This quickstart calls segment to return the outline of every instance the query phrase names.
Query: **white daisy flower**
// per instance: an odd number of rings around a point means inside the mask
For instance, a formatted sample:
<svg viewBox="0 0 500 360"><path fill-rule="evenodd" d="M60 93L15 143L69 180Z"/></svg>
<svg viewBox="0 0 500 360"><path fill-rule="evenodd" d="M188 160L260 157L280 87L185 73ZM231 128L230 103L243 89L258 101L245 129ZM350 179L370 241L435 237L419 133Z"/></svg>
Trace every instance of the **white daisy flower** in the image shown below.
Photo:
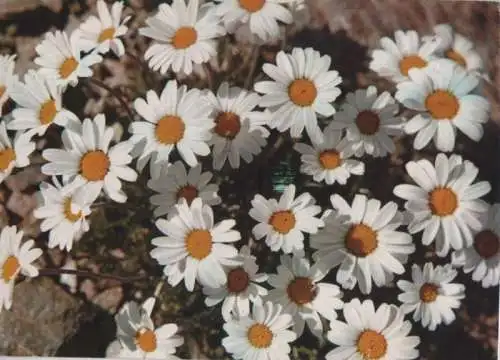
<svg viewBox="0 0 500 360"><path fill-rule="evenodd" d="M489 183L485 181L473 183L478 174L478 168L468 160L464 160L458 155L452 155L448 158L445 154L439 153L436 158L434 166L429 160L410 161L405 165L407 173L417 185L403 184L396 186L393 191L395 195L405 200L405 208L411 217L408 227L409 234L414 234L423 230L422 243L427 246L435 242L437 256L443 257L448 254L450 246L456 250L472 245L473 241L472 231L481 229L480 216L488 210L487 203L479 199L490 191L491 187Z"/></svg>
<svg viewBox="0 0 500 360"><path fill-rule="evenodd" d="M452 253L452 265L463 267L464 273L472 273L472 279L477 282L481 282L482 287L486 288L500 285L500 204L490 205L486 214L482 217L481 221L482 225L480 230L475 233L472 245Z"/></svg>
<svg viewBox="0 0 500 360"><path fill-rule="evenodd" d="M398 101L408 108L419 111L416 115L405 124L405 131L409 134L417 133L414 142L414 148L418 150L427 145L432 139L439 151L452 151L455 145L456 128L476 142L483 137L483 129L482 125L488 121L490 109L490 105L487 99L479 95L472 93L478 85L479 81L477 77L467 72L450 60L442 59L434 61L425 72L417 69L410 71L409 80L398 84L395 96Z"/></svg>
<svg viewBox="0 0 500 360"><path fill-rule="evenodd" d="M437 58L436 53L440 45L440 41L422 41L416 31L412 30L407 31L397 30L394 35L395 41L388 37L384 37L380 39L380 44L383 49L377 49L372 52L372 59L368 67L382 77L386 77L397 83L406 80L409 74L409 69L420 68L426 68L431 61Z"/></svg>
<svg viewBox="0 0 500 360"><path fill-rule="evenodd" d="M399 280L396 285L404 292L397 297L402 302L401 309L404 313L409 313L413 312L413 320L421 322L423 327L428 329L434 331L439 324L443 323L447 325L451 324L455 319L455 315L452 310L460 307L460 300L465 298L465 285L450 282L455 278L457 274L456 270L452 269L451 264L444 266L438 266L434 267L432 263L426 263L422 270L416 263L412 267L412 281Z"/></svg>
<svg viewBox="0 0 500 360"><path fill-rule="evenodd" d="M321 144L313 143L312 146L304 143L296 143L293 148L300 153L302 163L300 169L302 173L313 176L314 181L318 182L325 181L329 186L337 182L342 185L346 184L351 175L363 175L365 171L365 166L363 162L350 158L353 152L349 150L341 143L342 132L338 131L324 131L324 140Z"/></svg>
<svg viewBox="0 0 500 360"><path fill-rule="evenodd" d="M65 87L68 85L75 86L78 82L78 78L86 77L90 77L93 73L90 67L98 62L102 61L102 57L94 53L81 57L80 38L81 34L79 30L74 30L69 37L66 33L61 31L49 32L46 34L45 38L35 49L37 53L38 57L34 59L34 62L41 67L40 72L49 78L55 80L57 84Z"/></svg>
<svg viewBox="0 0 500 360"><path fill-rule="evenodd" d="M0 313L3 307L8 310L12 307L12 297L14 289L15 281L20 274L29 277L34 277L38 276L39 270L31 263L42 255L42 250L38 248L34 248L34 240L30 239L21 245L21 241L24 233L21 229L18 233L16 226L7 226L2 229L0 236Z"/></svg>
<svg viewBox="0 0 500 360"><path fill-rule="evenodd" d="M147 27L139 29L140 34L155 40L145 53L145 58L153 70L159 70L161 74L165 74L171 67L175 73L181 72L187 75L191 74L193 70L193 64L200 64L208 62L217 52L217 38L225 35L225 29L220 23L220 18L213 9L213 3L199 4L199 0L188 0L187 5L184 0L173 0L172 5L160 4L156 15L146 20Z"/></svg>
<svg viewBox="0 0 500 360"><path fill-rule="evenodd" d="M289 9L285 6L290 0L217 0L218 4L216 10L217 14L221 16L228 32L233 33L239 29L242 25L246 25L251 33L257 36L258 40L265 42L270 42L280 37L280 22L290 25L293 21L293 16Z"/></svg>
<svg viewBox="0 0 500 360"><path fill-rule="evenodd" d="M81 30L80 44L82 51L95 51L102 54L107 53L110 49L119 57L125 53L124 45L120 37L126 34L128 29L125 25L131 17L129 16L121 20L124 3L120 1L114 2L110 11L104 0L97 0L97 7L98 17L91 15L80 25L79 29Z"/></svg>
<svg viewBox="0 0 500 360"><path fill-rule="evenodd" d="M64 195L73 189L83 186L88 193L88 199L93 201L103 190L112 200L122 203L126 201L127 195L121 190L122 185L120 179L132 182L137 179L137 173L127 165L133 160L129 153L133 145L129 141L122 142L110 147L110 143L114 133L114 128L106 126L104 114L97 114L93 120L88 118L84 120L81 129L65 129L64 134L64 149L45 149L41 155L50 162L42 166L42 173L49 175L63 175L71 183L65 187Z"/></svg>
<svg viewBox="0 0 500 360"><path fill-rule="evenodd" d="M411 329L411 323L404 320L404 313L396 306L383 303L375 310L372 300L366 300L361 303L359 299L354 299L349 303L345 305L343 311L345 322L335 320L331 322L331 329L327 335L328 340L339 346L326 355L327 360L359 360L363 359L378 360L402 360L415 359L420 355L417 347L420 343L420 338L416 336L409 336Z"/></svg>
<svg viewBox="0 0 500 360"><path fill-rule="evenodd" d="M284 189L279 201L272 199L267 200L260 194L255 195L251 202L252 206L248 214L260 224L255 225L252 231L257 240L261 239L265 237L265 241L272 251L279 251L281 248L285 254L304 249L304 233L315 234L324 223L320 218L316 217L321 211L321 207L315 204L315 199L308 193L303 193L295 199L295 194L296 190L295 185L291 184Z"/></svg>
<svg viewBox="0 0 500 360"><path fill-rule="evenodd" d="M281 306L267 301L265 304L258 303L254 303L252 309L252 314L248 316L243 316L238 319L228 320L223 327L228 336L222 339L222 344L227 352L231 353L234 359L251 360L279 360L288 359L291 350L289 343L294 341L298 337L295 333L289 329L292 324L292 315L283 312Z"/></svg>
<svg viewBox="0 0 500 360"><path fill-rule="evenodd" d="M260 96L256 94L237 87L229 87L228 82L224 82L220 85L216 97L211 91L207 92L207 99L212 109L212 113L215 119L215 125L212 138L210 142L214 146L212 152L214 169L220 170L226 162L228 160L232 168L240 168L240 157L247 163L251 162L254 156L260 153L267 143L266 139L269 135L269 131L263 126L267 124L270 117L268 112L254 111L256 106L260 104Z"/></svg>
<svg viewBox="0 0 500 360"><path fill-rule="evenodd" d="M17 75L14 74L15 61L16 55L0 55L0 117L2 113L3 106L7 101L9 97L11 88L18 80Z"/></svg>
<svg viewBox="0 0 500 360"><path fill-rule="evenodd" d="M141 172L147 162L151 161L150 165L152 177L155 178L159 175L157 170L167 163L171 152L175 147L183 159L191 166L195 166L198 162L196 155L206 156L211 152L207 143L211 138L211 130L215 125L210 117L210 108L200 90L196 89L187 90L187 85L178 86L176 80L172 80L167 83L160 96L151 90L147 92L146 100L140 98L135 100L134 104L135 110L147 121L135 121L128 127L133 136L128 140L135 144L139 154L138 167Z"/></svg>
<svg viewBox="0 0 500 360"><path fill-rule="evenodd" d="M335 114L335 108L330 104L342 93L338 86L342 80L337 71L329 71L331 59L328 55L321 56L320 53L311 48L303 49L295 47L290 55L280 50L276 58L276 65L268 64L263 64L263 71L274 81L261 81L254 85L255 90L265 94L260 101L260 106L267 107L272 111L271 127L283 132L289 129L292 137L299 138L305 127L310 138L315 142L323 142L323 135L318 124L317 114L326 117Z"/></svg>
<svg viewBox="0 0 500 360"><path fill-rule="evenodd" d="M89 230L89 225L87 217L91 212L90 206L93 199L89 199L89 194L86 192L84 187L72 190L63 195L63 184L60 184L56 177L52 177L54 185L43 182L40 186L40 190L42 201L39 207L34 210L34 217L43 220L40 225L40 230L43 232L49 231L49 248L53 248L57 246L62 250L71 251L73 242L79 240L83 234Z"/></svg>
<svg viewBox="0 0 500 360"><path fill-rule="evenodd" d="M474 43L463 35L456 33L450 24L440 24L433 27L434 35L432 36L423 37L424 41L439 41L438 53L443 56L453 61L465 69L469 72L479 75L483 75L484 69L484 64L481 57L474 47Z"/></svg>
<svg viewBox="0 0 500 360"><path fill-rule="evenodd" d="M292 257L288 255L282 255L280 259L281 263L277 269L277 274L270 274L268 283L275 288L269 291L269 295L266 300L282 305L285 313L293 315L293 331L300 337L304 331L305 323L316 337L322 337L323 329L322 321L319 315L330 321L337 317L336 310L343 308L343 301L339 298L343 295L338 286L321 281L326 274L317 263L311 266L306 258L295 255Z"/></svg>
<svg viewBox="0 0 500 360"><path fill-rule="evenodd" d="M341 110L334 115L334 120L329 123L327 130L346 130L345 147L353 152L358 157L362 157L365 153L375 157L382 157L394 152L396 148L391 136L397 136L403 134L402 125L403 125L402 118L396 115L399 107L390 93L386 91L378 96L376 86L370 86L366 89L359 89L354 92L346 94L346 101L342 106Z"/></svg>
<svg viewBox="0 0 500 360"><path fill-rule="evenodd" d="M48 127L53 123L58 125L64 127L69 123L80 123L78 118L74 113L62 107L62 97L63 91L62 87L56 85L56 81L43 75L40 70L29 70L24 78L24 83L20 81L15 83L11 88L10 97L21 107L13 110L13 120L7 124L7 129L18 130L29 130L33 129L30 134L44 135Z"/></svg>
<svg viewBox="0 0 500 360"><path fill-rule="evenodd" d="M393 274L404 274L404 265L407 261L408 255L415 251L415 247L409 234L397 230L403 223L403 216L398 210L397 203L389 202L381 207L380 201L375 199L368 199L363 195L356 194L351 207L341 196L335 194L330 198L334 211L327 210L324 217L325 227L317 234L311 236L310 241L311 248L318 250L312 255L316 262L322 263L327 269L332 269L340 265L336 275L336 280L344 289L353 289L358 282L362 294L369 294L372 289L372 281L379 287L387 285L393 278Z"/></svg>
<svg viewBox="0 0 500 360"><path fill-rule="evenodd" d="M187 170L181 161L178 161L165 168L159 178L155 179L149 179L147 186L158 193L150 197L151 204L155 205L154 215L157 217L169 213L173 206L185 198L189 206L195 198L199 197L206 204L211 206L221 204L221 199L218 194L219 186L213 183L209 183L214 175L209 171L201 173L201 163Z"/></svg>
<svg viewBox="0 0 500 360"><path fill-rule="evenodd" d="M168 277L169 284L175 286L183 280L187 290L193 291L196 279L204 286L218 287L225 284L227 278L222 265L230 265L240 263L234 259L238 255L235 247L226 243L233 243L241 239L240 232L231 229L237 224L234 220L230 219L214 224L213 212L210 206L204 204L200 198L195 198L189 206L184 199L180 204L175 205L177 213L168 220L158 219L155 224L161 232L166 235L154 238L151 243L157 247L150 252L151 256L158 261L160 265L165 265L164 272Z"/></svg>
<svg viewBox="0 0 500 360"><path fill-rule="evenodd" d="M239 258L241 264L228 267L225 270L227 278L226 284L215 288L211 287L203 287L203 292L206 297L204 302L208 306L214 306L223 301L221 312L225 321L229 321L232 315L249 316L250 310L250 303L261 302L263 297L267 295L267 290L258 284L265 282L268 278L267 274L262 273L258 273L258 266L256 263L256 257L251 255L249 246L244 245L239 252Z"/></svg>
<svg viewBox="0 0 500 360"><path fill-rule="evenodd" d="M0 183L2 183L12 172L15 167L20 168L25 167L30 164L29 156L35 149L35 144L31 141L29 137L20 132L17 132L14 141L11 142L5 127L5 122L1 121L0 124Z"/></svg>
<svg viewBox="0 0 500 360"><path fill-rule="evenodd" d="M117 357L124 358L158 359L173 360L178 360L179 358L175 356L176 348L180 346L184 343L184 339L180 336L176 334L179 330L177 325L172 323L165 324L156 329L151 318L152 310L155 304L155 298L151 297L146 300L140 307L134 302L129 302L125 304L115 317L117 326L117 338L121 348L114 343L110 344L116 347L113 355Z"/></svg>

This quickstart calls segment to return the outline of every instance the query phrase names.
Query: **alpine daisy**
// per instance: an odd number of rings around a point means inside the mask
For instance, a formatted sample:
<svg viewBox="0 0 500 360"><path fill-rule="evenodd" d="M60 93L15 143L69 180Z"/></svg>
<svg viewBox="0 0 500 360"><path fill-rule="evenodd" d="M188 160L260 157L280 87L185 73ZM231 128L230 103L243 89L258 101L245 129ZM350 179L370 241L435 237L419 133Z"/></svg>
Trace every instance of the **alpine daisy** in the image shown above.
<svg viewBox="0 0 500 360"><path fill-rule="evenodd" d="M411 323L404 320L404 313L396 306L383 303L375 310L372 300L366 300L361 303L359 299L354 299L349 303L345 305L343 311L345 322L335 320L331 322L331 329L327 335L328 340L339 346L326 355L327 360L365 359L374 360L401 360L416 359L419 355L419 351L415 348L420 344L419 336L409 336L411 329Z"/></svg>
<svg viewBox="0 0 500 360"><path fill-rule="evenodd" d="M18 81L17 75L14 74L15 61L16 55L0 55L0 116L2 116L2 112L3 106L8 99L9 99L10 87Z"/></svg>
<svg viewBox="0 0 500 360"><path fill-rule="evenodd" d="M20 168L25 167L30 164L29 156L35 149L35 144L29 140L30 138L21 132L17 132L14 141L11 142L5 127L5 122L1 121L0 124L0 183L2 183L11 173L14 167Z"/></svg>
<svg viewBox="0 0 500 360"><path fill-rule="evenodd" d="M379 287L386 285L393 279L393 274L402 274L409 254L415 252L415 247L409 234L397 230L403 223L403 216L398 210L396 202L389 202L381 207L380 201L375 199L368 199L363 195L356 194L351 206L340 196L336 194L330 198L334 210L325 212L325 227L310 238L310 244L312 248L317 250L313 255L314 260L320 263L328 269L332 269L340 265L336 275L336 280L344 289L353 289L358 282L362 294L369 294L372 289L372 281Z"/></svg>
<svg viewBox="0 0 500 360"><path fill-rule="evenodd" d="M441 153L436 156L434 165L426 159L408 162L405 167L408 174L417 185L403 184L396 186L393 191L395 195L405 200L405 208L411 217L408 227L409 234L414 234L423 230L422 243L427 246L435 242L437 256L443 257L448 254L450 246L456 250L472 245L473 241L472 230L479 231L481 227L480 218L481 214L486 212L488 208L486 203L479 199L490 191L491 187L489 183L485 181L473 183L477 176L479 169L468 160L464 160L458 155L447 156Z"/></svg>
<svg viewBox="0 0 500 360"><path fill-rule="evenodd" d="M42 250L34 247L34 240L28 240L21 245L21 241L24 233L21 229L18 233L16 226L7 226L2 229L0 236L0 313L3 307L8 310L12 307L12 298L15 282L19 274L29 277L34 277L38 276L39 270L31 263L42 255Z"/></svg>
<svg viewBox="0 0 500 360"><path fill-rule="evenodd" d="M222 266L240 263L234 258L238 255L235 247L227 244L238 241L241 237L239 232L231 229L236 225L234 220L224 220L214 225L214 219L211 207L203 203L200 198L195 198L189 206L184 199L176 206L176 214L167 220L161 218L156 221L156 225L161 232L166 235L154 238L151 243L156 247L150 253L152 257L158 261L160 265L165 265L164 272L170 284L174 287L184 279L186 290L193 291L196 279L204 286L217 287L226 283L227 278Z"/></svg>
<svg viewBox="0 0 500 360"><path fill-rule="evenodd" d="M110 143L114 133L114 128L106 126L104 114L97 114L93 120L89 118L85 119L80 129L67 129L63 131L67 141L63 141L65 149L45 149L41 155L50 162L42 166L42 173L49 175L62 175L68 178L70 183L65 188L65 193L81 186L85 186L85 191L89 192L88 197L89 201L93 201L99 195L102 189L114 201L122 203L126 201L127 195L121 190L122 185L119 179L134 182L137 178L137 173L127 165L133 160L129 153L132 147L130 142L122 142L110 147Z"/></svg>
<svg viewBox="0 0 500 360"><path fill-rule="evenodd" d="M434 331L438 325L442 323L448 325L455 320L455 316L452 310L460 307L460 300L465 297L465 285L450 282L456 277L457 273L450 265L434 267L432 263L426 263L422 270L416 263L412 267L412 281L399 280L396 285L404 292L397 297L402 302L401 309L404 313L409 313L413 312L413 320L421 322L423 327L428 329Z"/></svg>
<svg viewBox="0 0 500 360"><path fill-rule="evenodd" d="M325 222L316 216L321 212L321 207L315 204L315 199L308 193L303 193L295 199L295 185L291 184L286 187L281 196L279 202L273 198L268 200L259 194L255 195L251 203L252 207L248 214L260 224L255 225L252 231L257 240L265 237L266 243L272 251L278 251L281 249L286 253L304 249L304 237L303 232L313 234L317 232L319 227L323 226Z"/></svg>
<svg viewBox="0 0 500 360"><path fill-rule="evenodd" d="M288 255L281 255L281 263L277 269L277 274L270 275L268 283L275 288L270 291L266 300L271 301L275 304L279 304L283 306L284 312L292 315L294 324L293 329L297 336L301 336L303 332L306 323L313 334L318 337L322 337L323 329L322 321L319 315L330 321L336 318L337 315L335 311L343 308L343 303L341 299L342 293L337 285L332 284L321 281L326 274L317 263L311 266L309 262L306 258L295 255L292 257Z"/></svg>
<svg viewBox="0 0 500 360"><path fill-rule="evenodd" d="M140 34L155 40L145 53L145 58L153 70L159 70L161 74L165 74L171 67L175 73L182 72L187 75L191 74L193 70L193 64L200 64L208 62L217 52L217 38L225 34L225 29L220 24L220 19L213 9L213 3L206 3L200 6L199 0L188 0L187 6L184 0L173 0L172 5L160 4L156 15L146 20L147 27L139 29Z"/></svg>
<svg viewBox="0 0 500 360"><path fill-rule="evenodd" d="M232 168L239 168L240 164L240 156L246 163L250 163L255 155L259 154L267 142L266 139L269 135L269 131L263 126L267 124L270 117L268 112L255 111L255 107L259 105L260 97L256 94L237 87L229 87L228 82L223 82L220 86L216 96L211 92L207 92L207 99L212 109L212 113L215 120L215 126L212 130L213 134L210 144L214 145L212 153L214 169L220 170L226 162L228 160Z"/></svg>
<svg viewBox="0 0 500 360"><path fill-rule="evenodd" d="M213 176L211 172L201 172L201 163L187 170L180 160L166 167L158 179L150 179L147 186L160 194L152 195L150 199L151 204L155 205L154 215L157 217L169 213L173 206L185 198L189 206L194 199L198 197L202 199L204 203L211 206L219 204L222 201L218 194L219 188L217 184L209 183Z"/></svg>
<svg viewBox="0 0 500 360"><path fill-rule="evenodd" d="M323 135L319 126L317 115L328 117L335 113L335 108L330 104L342 93L338 87L342 80L337 71L330 70L331 58L327 55L322 56L316 51L311 48L303 49L295 47L290 55L280 50L276 57L276 65L268 64L263 64L263 71L274 81L261 81L254 85L255 90L264 94L260 102L260 106L268 107L272 113L271 127L283 132L289 129L292 137L299 138L305 127L311 140L318 143L323 141Z"/></svg>
<svg viewBox="0 0 500 360"><path fill-rule="evenodd" d="M482 125L488 121L490 108L490 104L486 98L472 93L478 85L479 81L477 77L467 72L451 60L442 59L435 61L424 71L418 69L410 71L409 80L398 84L395 98L408 108L420 112L405 124L405 131L409 134L418 133L414 141L415 150L421 149L433 139L438 151L452 151L455 145L456 128L476 142L480 140L483 135Z"/></svg>
<svg viewBox="0 0 500 360"><path fill-rule="evenodd" d="M276 360L287 359L291 350L289 343L295 340L297 336L294 332L288 329L292 326L292 315L283 312L281 306L267 301L265 304L257 303L253 303L252 313L247 316L243 316L227 321L223 326L228 336L222 339L222 344L227 351L231 353L234 359L251 360Z"/></svg>
<svg viewBox="0 0 500 360"><path fill-rule="evenodd" d="M376 157L382 157L394 152L396 148L391 136L397 136L403 134L402 127L403 123L401 117L396 115L399 107L394 100L390 93L386 91L378 96L376 86L370 86L366 89L359 89L352 93L346 94L346 101L339 112L334 115L334 120L329 123L326 131L332 130L346 130L345 144L344 147L353 153L358 157L362 157L365 153Z"/></svg>

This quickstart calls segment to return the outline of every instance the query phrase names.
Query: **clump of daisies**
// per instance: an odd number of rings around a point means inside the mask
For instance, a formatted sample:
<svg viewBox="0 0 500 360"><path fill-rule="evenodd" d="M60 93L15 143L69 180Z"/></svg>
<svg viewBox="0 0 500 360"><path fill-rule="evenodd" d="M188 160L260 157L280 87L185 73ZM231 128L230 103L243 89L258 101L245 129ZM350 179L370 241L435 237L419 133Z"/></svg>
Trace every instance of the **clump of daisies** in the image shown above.
<svg viewBox="0 0 500 360"><path fill-rule="evenodd" d="M129 212L151 210L152 233L147 255L163 272L154 290L141 286L145 299L126 301L116 314L116 339L107 347L107 357L179 359L189 327L181 321L161 323L155 315L163 285L200 296L209 313L220 318L210 326L220 332L221 344L229 357L246 360L288 360L301 337L312 333L322 344L333 344L325 359L403 360L419 358L420 340L413 327L430 331L452 323L468 290L457 275L462 271L485 288L500 284L500 204L488 204L484 198L492 186L482 179L478 167L464 155L454 154L460 133L477 143L482 138L490 113L490 103L479 91L487 72L474 44L447 24L436 25L433 34L396 30L393 37L380 38L380 48L371 51L370 69L395 83L392 89L382 91L373 85L341 94L342 77L331 57L308 46L290 48L283 39L292 23L302 21L307 1L261 0L177 0L161 5L148 17L137 20L123 2L96 1L95 10L73 31L49 31L35 48L37 68L17 75L14 55L0 55L0 114L7 99L15 102L15 109L0 121L0 182L31 163L35 154L42 158L41 171L47 177L40 184L34 216L49 240L43 247L10 225L0 230L0 310L15 307L14 288L19 279L50 275L81 275L74 261L60 269L38 268L43 248L55 249L72 254L80 241L94 241L88 235L101 205L122 206ZM130 96L92 79L105 59L132 56L126 47L134 28L146 43L143 68L156 73L143 91ZM69 87L83 87L91 83L112 93L128 113L126 132L122 135L107 112L88 115L64 102ZM374 166L397 153L399 139L412 136L414 156L400 167L405 177L382 199L364 185ZM284 165L295 174L280 187L254 189L262 179L274 181L262 168L283 153L291 160ZM231 74L218 49L227 44L237 43L242 68ZM379 304L374 301L388 287L398 288L398 295ZM275 57L262 56L261 46L282 44ZM235 185L242 193L227 193L227 181L241 173ZM435 253L440 261L417 259L419 250ZM145 207L127 206L139 195ZM239 204L229 205L236 194ZM367 300L355 298L358 290Z"/></svg>

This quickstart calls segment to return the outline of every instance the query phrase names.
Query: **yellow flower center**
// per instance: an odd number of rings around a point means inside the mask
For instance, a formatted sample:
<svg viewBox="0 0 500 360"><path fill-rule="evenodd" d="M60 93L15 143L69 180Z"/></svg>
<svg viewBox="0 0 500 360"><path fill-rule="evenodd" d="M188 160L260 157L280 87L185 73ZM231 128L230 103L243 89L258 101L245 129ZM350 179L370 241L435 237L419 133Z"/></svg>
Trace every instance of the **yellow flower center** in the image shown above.
<svg viewBox="0 0 500 360"><path fill-rule="evenodd" d="M80 161L80 171L81 175L89 181L100 181L104 179L107 174L109 170L110 165L110 161L108 157L104 152L100 150L90 151L83 155Z"/></svg>
<svg viewBox="0 0 500 360"><path fill-rule="evenodd" d="M386 354L388 345L385 337L381 334L375 331L371 330L364 330L360 335L357 340L357 348L359 353L363 356L365 360L376 360L382 358Z"/></svg>
<svg viewBox="0 0 500 360"><path fill-rule="evenodd" d="M269 224L273 227L275 231L282 234L286 234L295 227L296 221L295 216L292 211L287 210L285 211L279 211L272 214L269 220Z"/></svg>
<svg viewBox="0 0 500 360"><path fill-rule="evenodd" d="M265 0L239 0L240 7L251 13L257 12L263 8L265 4Z"/></svg>
<svg viewBox="0 0 500 360"><path fill-rule="evenodd" d="M110 27L105 29L99 34L98 41L99 43L103 43L104 41L113 39L115 34L115 29L114 27Z"/></svg>
<svg viewBox="0 0 500 360"><path fill-rule="evenodd" d="M2 269L2 277L5 282L9 282L9 281L13 280L17 273L20 268L20 264L18 259L17 258L17 257L11 255L7 257L7 258L3 264Z"/></svg>
<svg viewBox="0 0 500 360"><path fill-rule="evenodd" d="M269 327L263 324L253 324L249 329L247 335L249 341L252 346L256 348L267 348L272 344L273 334Z"/></svg>
<svg viewBox="0 0 500 360"><path fill-rule="evenodd" d="M239 267L231 270L228 274L227 279L227 288L230 293L240 293L247 289L249 282L249 276L247 272L243 268Z"/></svg>
<svg viewBox="0 0 500 360"><path fill-rule="evenodd" d="M427 96L425 102L425 106L429 112L435 120L446 119L453 119L458 113L460 104L456 96L448 91L438 90Z"/></svg>
<svg viewBox="0 0 500 360"><path fill-rule="evenodd" d="M289 299L298 305L302 305L310 303L316 296L316 290L314 285L310 279L305 277L298 277L289 283L287 288L287 292Z"/></svg>
<svg viewBox="0 0 500 360"><path fill-rule="evenodd" d="M160 119L156 125L155 134L158 141L159 142L166 145L171 145L176 143L183 138L185 129L185 125L181 118L177 116L173 116L167 115Z"/></svg>
<svg viewBox="0 0 500 360"><path fill-rule="evenodd" d="M193 45L196 41L198 37L197 31L193 27L185 26L187 27L182 27L177 30L174 35L172 39L172 46L177 49L185 49Z"/></svg>
<svg viewBox="0 0 500 360"><path fill-rule="evenodd" d="M409 70L413 68L422 68L426 66L427 62L419 56L417 55L409 55L400 60L399 65L400 71L402 75L407 76L408 76Z"/></svg>
<svg viewBox="0 0 500 360"><path fill-rule="evenodd" d="M197 188L191 185L186 185L178 190L177 195L177 200L184 198L187 202L189 206L198 195L198 191Z"/></svg>
<svg viewBox="0 0 500 360"><path fill-rule="evenodd" d="M483 230L476 235L474 239L474 247L477 253L484 259L488 259L494 256L498 253L500 246L500 240L498 236L494 232L490 230Z"/></svg>
<svg viewBox="0 0 500 360"><path fill-rule="evenodd" d="M141 350L145 352L152 352L156 350L157 346L157 342L156 335L153 330L145 328L140 328L137 332L135 336L136 343Z"/></svg>
<svg viewBox="0 0 500 360"><path fill-rule="evenodd" d="M454 191L448 188L436 188L430 193L429 198L429 206L433 214L442 217L450 215L454 213L458 206L458 199Z"/></svg>
<svg viewBox="0 0 500 360"><path fill-rule="evenodd" d="M329 170L334 169L338 167L342 164L342 160L339 152L335 150L331 149L333 150L326 150L320 153L319 156L319 161L323 168Z"/></svg>
<svg viewBox="0 0 500 360"><path fill-rule="evenodd" d="M217 134L222 137L225 137L230 139L234 139L241 129L241 125L239 116L234 113L230 112L221 112L215 120L216 124L214 131Z"/></svg>
<svg viewBox="0 0 500 360"><path fill-rule="evenodd" d="M190 256L196 259L201 260L208 256L211 252L212 248L212 237L209 231L205 230L201 230L192 230L186 237L185 241L186 249Z"/></svg>
<svg viewBox="0 0 500 360"><path fill-rule="evenodd" d="M65 79L67 78L76 70L78 66L78 61L73 57L72 57L65 59L65 61L60 65L59 70L59 74L61 78Z"/></svg>
<svg viewBox="0 0 500 360"><path fill-rule="evenodd" d="M365 135L371 135L375 134L379 130L380 124L380 119L378 115L372 111L366 110L359 112L357 116L355 121L358 128L361 133Z"/></svg>
<svg viewBox="0 0 500 360"><path fill-rule="evenodd" d="M467 67L467 63L464 57L459 53L452 49L449 50L445 52L445 54L446 57L454 61L458 64L465 68Z"/></svg>
<svg viewBox="0 0 500 360"><path fill-rule="evenodd" d="M6 171L11 163L13 161L16 159L16 155L13 149L11 148L4 148L6 149L0 151L0 171Z"/></svg>
<svg viewBox="0 0 500 360"><path fill-rule="evenodd" d="M362 223L351 226L345 237L345 246L349 252L358 257L365 257L373 252L377 248L378 244L377 237L377 233L370 227Z"/></svg>
<svg viewBox="0 0 500 360"><path fill-rule="evenodd" d="M434 302L436 299L438 295L438 287L434 284L430 283L426 283L421 286L419 293L420 298L422 302L427 303Z"/></svg>
<svg viewBox="0 0 500 360"><path fill-rule="evenodd" d="M41 107L39 113L39 119L41 124L44 125L51 124L54 119L57 113L56 103L53 99L46 101Z"/></svg>
<svg viewBox="0 0 500 360"><path fill-rule="evenodd" d="M77 213L73 213L71 207L72 201L71 197L69 197L65 199L63 207L64 207L64 214L67 220L74 223L75 222L79 220L82 216L82 211L78 211Z"/></svg>
<svg viewBox="0 0 500 360"><path fill-rule="evenodd" d="M299 106L305 107L312 105L316 98L317 94L317 90L315 84L311 81L307 79L296 79L289 85L288 92L290 98L293 103Z"/></svg>

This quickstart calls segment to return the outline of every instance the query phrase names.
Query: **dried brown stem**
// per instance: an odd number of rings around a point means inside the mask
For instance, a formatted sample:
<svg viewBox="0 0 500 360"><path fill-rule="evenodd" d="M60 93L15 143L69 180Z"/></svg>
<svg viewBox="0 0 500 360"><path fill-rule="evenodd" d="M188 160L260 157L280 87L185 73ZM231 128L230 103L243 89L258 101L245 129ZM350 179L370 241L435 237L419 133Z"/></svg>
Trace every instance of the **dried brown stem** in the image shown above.
<svg viewBox="0 0 500 360"><path fill-rule="evenodd" d="M127 277L109 274L93 273L93 272L77 270L58 268L46 268L39 270L39 276L53 276L57 275L66 274L75 275L79 277L85 277L103 279L108 279L115 280L120 282L127 283L146 280L146 276L137 276Z"/></svg>

